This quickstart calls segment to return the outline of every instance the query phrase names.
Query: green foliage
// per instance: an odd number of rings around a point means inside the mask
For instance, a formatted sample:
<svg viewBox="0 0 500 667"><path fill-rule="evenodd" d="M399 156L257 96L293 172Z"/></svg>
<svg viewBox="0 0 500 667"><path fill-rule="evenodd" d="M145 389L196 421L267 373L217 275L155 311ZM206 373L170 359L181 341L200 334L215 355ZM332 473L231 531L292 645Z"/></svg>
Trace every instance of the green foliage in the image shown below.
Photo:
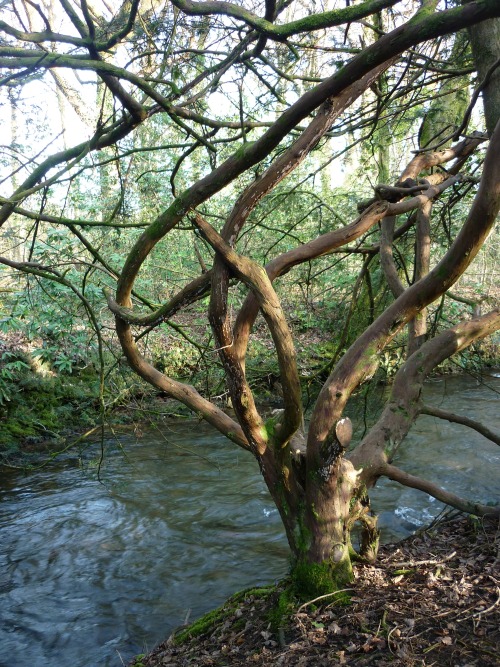
<svg viewBox="0 0 500 667"><path fill-rule="evenodd" d="M80 300L64 286L50 282L42 284L36 281L30 281L26 289L17 291L4 306L9 308L9 314L4 315L0 321L0 332L8 336L14 331L22 335L31 349L31 358L36 358L49 369L70 375L98 363L98 350L95 332L90 328Z"/></svg>
<svg viewBox="0 0 500 667"><path fill-rule="evenodd" d="M15 352L9 351L4 351L0 356L0 406L5 404L12 399L12 394L19 390L17 386L17 378L22 372L29 369L29 365L19 358Z"/></svg>
<svg viewBox="0 0 500 667"><path fill-rule="evenodd" d="M8 460L13 452L17 452L21 444L31 444L48 439L57 443L65 433L72 433L85 430L94 425L99 413L98 407L99 391L96 379L82 378L69 380L61 376L45 376L31 369L28 364L23 362L9 380L7 384L8 399L0 407L0 441L3 445L0 449L0 456Z"/></svg>

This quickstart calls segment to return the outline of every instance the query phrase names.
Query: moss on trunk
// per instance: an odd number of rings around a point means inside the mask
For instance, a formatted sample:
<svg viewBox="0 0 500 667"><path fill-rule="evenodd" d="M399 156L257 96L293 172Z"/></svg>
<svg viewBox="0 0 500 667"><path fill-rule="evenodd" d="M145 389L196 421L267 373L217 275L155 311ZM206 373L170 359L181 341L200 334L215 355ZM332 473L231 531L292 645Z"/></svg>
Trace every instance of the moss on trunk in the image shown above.
<svg viewBox="0 0 500 667"><path fill-rule="evenodd" d="M297 562L292 569L291 576L293 586L293 590L297 598L304 601L309 600L341 590L347 586L353 579L353 573L351 560L347 548L343 557L338 563L331 560L325 561L321 563L310 563L304 560Z"/></svg>

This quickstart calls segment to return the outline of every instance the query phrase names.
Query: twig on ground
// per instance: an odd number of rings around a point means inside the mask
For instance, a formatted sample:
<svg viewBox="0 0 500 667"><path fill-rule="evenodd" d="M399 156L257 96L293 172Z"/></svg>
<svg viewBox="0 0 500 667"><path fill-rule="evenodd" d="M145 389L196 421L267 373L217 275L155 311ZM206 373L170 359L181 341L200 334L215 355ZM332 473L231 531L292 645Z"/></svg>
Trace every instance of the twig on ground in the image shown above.
<svg viewBox="0 0 500 667"><path fill-rule="evenodd" d="M426 560L416 561L408 561L395 563L391 563L391 568L402 567L410 567L429 565L438 565L450 560L456 556L457 552L453 551L452 553L442 559L437 560L437 559Z"/></svg>
<svg viewBox="0 0 500 667"><path fill-rule="evenodd" d="M296 612L297 614L301 612L301 610L310 605L314 603L340 593L349 591L353 591L356 589L350 588L344 588L346 589L341 589L318 597L311 600L301 605Z"/></svg>

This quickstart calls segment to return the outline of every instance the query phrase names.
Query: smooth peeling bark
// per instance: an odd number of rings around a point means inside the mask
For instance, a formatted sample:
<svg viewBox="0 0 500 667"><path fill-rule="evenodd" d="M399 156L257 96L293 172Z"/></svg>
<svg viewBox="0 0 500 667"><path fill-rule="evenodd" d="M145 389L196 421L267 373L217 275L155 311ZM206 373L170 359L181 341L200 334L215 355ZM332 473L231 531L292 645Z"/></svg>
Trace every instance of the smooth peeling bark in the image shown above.
<svg viewBox="0 0 500 667"><path fill-rule="evenodd" d="M485 135L481 133L477 133L449 148L437 151L418 153L410 162L402 174L400 180L403 181L408 178L417 179L421 173L457 158L457 165L453 165L451 169L447 169L449 174L456 174L469 156L474 153L478 146L487 139Z"/></svg>
<svg viewBox="0 0 500 667"><path fill-rule="evenodd" d="M388 285L392 293L395 298L399 297L404 291L404 286L400 279L396 264L394 260L393 251L393 242L396 216L386 216L381 224L380 241L380 262Z"/></svg>
<svg viewBox="0 0 500 667"><path fill-rule="evenodd" d="M341 418L346 402L356 387L374 373L378 365L378 356L380 352L404 325L426 306L443 294L456 282L473 260L495 223L500 207L500 127L500 123L495 130L486 154L480 185L469 214L460 232L447 253L430 273L407 289L360 337L349 349L333 371L320 393L312 415L308 436L308 469L314 471L321 467L322 461L320 451L336 422Z"/></svg>
<svg viewBox="0 0 500 667"><path fill-rule="evenodd" d="M352 223L340 229L329 232L280 255L267 264L265 268L269 278L272 282L296 266L333 252L359 238L376 224L381 221L388 212L398 215L426 205L428 198L437 196L456 181L452 179L447 179L433 189L399 204L389 205L385 202L377 202L367 209ZM108 306L113 313L129 324L140 326L151 326L170 318L185 306L195 302L209 292L212 274L211 270L194 279L174 296L171 300L153 312L142 313L119 305L107 290L106 295ZM234 330L234 345L238 348L240 362L244 362L244 355L249 334L259 310L258 301L250 292L238 314ZM393 238L403 234L415 223L412 219L399 228ZM365 252L376 254L379 250L379 246L373 246ZM457 152L453 151L447 159L456 158Z"/></svg>
<svg viewBox="0 0 500 667"><path fill-rule="evenodd" d="M333 122L344 109L362 94L392 62L386 62L350 86L342 94L325 102L311 122L289 149L279 156L260 178L247 188L238 200L221 233L221 238L214 237L212 245L218 251L212 272L212 293L210 305L210 319L220 357L225 369L232 402L243 428L253 447L262 455L266 445L262 421L256 409L252 393L245 377L244 357L234 343L228 311L229 266L237 272L243 270L239 277L250 279L250 285L255 289L256 300L269 326L276 347L285 399L285 411L282 424L274 444L282 457L289 452L285 445L302 423L301 395L292 337L273 289L265 274L256 276L254 267L245 272L242 266L243 258L239 259L239 268L228 260L228 248L221 253L220 241L227 241L229 246L233 246L246 220L261 199L302 162L328 130ZM209 227L204 230L210 238L211 231ZM198 219L199 226L203 227L203 221Z"/></svg>
<svg viewBox="0 0 500 667"><path fill-rule="evenodd" d="M222 238L233 247L250 214L266 194L302 163L329 129L336 118L344 110L370 86L391 63L389 61L376 68L337 96L329 99L321 106L312 122L283 154L277 157L261 177L249 186L238 199L222 231ZM220 257L216 257L213 269L212 297L210 310L212 326L220 351L221 359L227 369L237 368L237 375L245 374L246 338L242 345L238 332L238 321L233 333L228 332L231 325L227 309L227 292L229 284L229 269ZM291 406L286 404L283 427L280 436L284 443L293 434L296 412L293 404L298 402L294 399ZM288 360L280 361L281 377L285 398L296 395L295 383L290 384L290 374L291 370ZM259 297L251 292L247 301L251 304L250 319L256 319L259 307ZM273 339L288 340L278 334L270 323ZM239 391L236 385L231 379L231 386L234 392ZM277 347L279 360L284 356L280 354L281 342ZM246 332L248 337L252 322L248 322ZM239 396L233 396L233 403L239 404ZM293 353L294 370L296 371L295 354ZM291 337L287 347L293 348ZM240 376L240 387L244 386ZM301 413L299 422L303 422ZM245 305L240 311L245 312Z"/></svg>
<svg viewBox="0 0 500 667"><path fill-rule="evenodd" d="M279 120L256 142L244 146L242 152L236 153L210 174L183 193L140 237L129 254L118 283L116 301L121 306L131 307L130 297L136 277L144 261L159 240L178 223L189 209L198 205L220 190L228 183L269 154L288 132L326 99L339 94L360 78L407 48L415 44L438 35L453 31L491 16L500 15L500 7L487 0L481 0L461 9L441 12L437 22L434 17L419 19L410 26L406 25L381 38L376 44L351 60L340 72L310 91L283 113ZM131 339L126 330L128 325L121 323L123 337ZM367 365L365 376L369 374L370 364Z"/></svg>
<svg viewBox="0 0 500 667"><path fill-rule="evenodd" d="M261 310L270 330L277 354L284 391L284 399L285 407L281 429L282 445L289 440L301 425L302 421L302 412L301 391L292 336L279 300L264 269L250 259L238 255L222 238L199 214L195 214L193 220L200 230L202 234L235 275L254 291ZM238 374L242 371L237 363L234 368L230 367L231 374ZM217 293L220 289L220 284L214 282L213 289ZM229 347L220 352L229 351Z"/></svg>
<svg viewBox="0 0 500 667"><path fill-rule="evenodd" d="M360 237L372 227L383 219L387 211L387 204L383 202L378 202L365 211L356 221L345 227L328 233L299 246L279 256L270 262L265 268L271 283L279 276L286 274L293 267L316 258L326 255ZM251 330L259 311L259 304L254 294L250 293L246 298L238 314L234 329L234 344L238 352L239 358L243 363Z"/></svg>
<svg viewBox="0 0 500 667"><path fill-rule="evenodd" d="M430 221L432 209L432 202L429 202L420 209L417 214L416 227L415 256L415 271L414 282L420 280L427 275L430 269L430 251L431 247L430 228ZM425 308L416 314L414 319L409 323L408 357L412 355L424 342L427 331L427 309Z"/></svg>

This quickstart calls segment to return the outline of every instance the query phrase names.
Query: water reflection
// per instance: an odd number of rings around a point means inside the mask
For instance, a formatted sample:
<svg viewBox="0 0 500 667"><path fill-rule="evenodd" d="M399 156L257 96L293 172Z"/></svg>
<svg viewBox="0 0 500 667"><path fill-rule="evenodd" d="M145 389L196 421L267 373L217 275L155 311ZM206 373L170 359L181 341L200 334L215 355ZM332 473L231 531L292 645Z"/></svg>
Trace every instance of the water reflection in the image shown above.
<svg viewBox="0 0 500 667"><path fill-rule="evenodd" d="M180 424L161 434L148 434L137 441L133 436L109 443L98 481L95 465L88 459L82 469L75 461L64 461L33 475L6 474L0 490L0 645L10 667L46 667L57 663L77 667L122 665L135 653L151 647L190 614L192 618L219 603L236 590L277 580L286 573L288 553L277 511L270 500L253 459L200 423L190 428ZM456 492L486 502L499 497L500 483L494 472L500 462L498 447L465 428L423 416L394 461L409 473L424 474ZM386 481L378 485L371 497L380 514L385 541L400 538L438 513L442 505L421 493ZM497 412L500 378L488 378L494 392L467 380L453 378L428 384L426 400L431 404L489 421L490 427L500 429L491 419Z"/></svg>

